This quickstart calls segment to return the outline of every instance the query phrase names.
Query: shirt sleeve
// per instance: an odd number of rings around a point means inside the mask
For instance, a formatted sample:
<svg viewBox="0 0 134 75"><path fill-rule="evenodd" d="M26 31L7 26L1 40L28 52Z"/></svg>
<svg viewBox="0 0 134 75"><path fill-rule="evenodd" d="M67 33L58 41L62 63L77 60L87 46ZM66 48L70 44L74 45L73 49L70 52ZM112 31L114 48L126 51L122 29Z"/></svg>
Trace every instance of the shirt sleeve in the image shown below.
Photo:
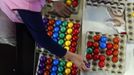
<svg viewBox="0 0 134 75"><path fill-rule="evenodd" d="M44 26L43 23L42 17L40 12L34 12L26 10L17 10L19 14L22 19L22 20L27 27L30 32L32 35L35 41L41 46L48 50L52 53L56 55L57 56L62 57L66 54L67 50L65 49L60 45L56 42L50 37L47 35L47 31L46 31Z"/></svg>

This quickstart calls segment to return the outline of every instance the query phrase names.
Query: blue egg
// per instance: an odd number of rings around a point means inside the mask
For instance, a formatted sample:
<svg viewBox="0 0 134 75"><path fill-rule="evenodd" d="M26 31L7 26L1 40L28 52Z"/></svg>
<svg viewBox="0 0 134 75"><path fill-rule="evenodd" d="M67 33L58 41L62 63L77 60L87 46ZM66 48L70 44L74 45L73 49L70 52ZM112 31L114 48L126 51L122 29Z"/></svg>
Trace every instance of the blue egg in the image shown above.
<svg viewBox="0 0 134 75"><path fill-rule="evenodd" d="M106 43L107 39L107 37L106 36L102 36L100 40L100 42L102 42Z"/></svg>
<svg viewBox="0 0 134 75"><path fill-rule="evenodd" d="M57 32L61 29L59 27L55 27L54 30L54 32Z"/></svg>
<svg viewBox="0 0 134 75"><path fill-rule="evenodd" d="M58 59L54 59L53 61L53 65L58 65L59 61Z"/></svg>
<svg viewBox="0 0 134 75"><path fill-rule="evenodd" d="M58 33L54 32L53 34L53 38L58 38Z"/></svg>
<svg viewBox="0 0 134 75"><path fill-rule="evenodd" d="M56 75L56 73L54 72L52 72L51 75Z"/></svg>
<svg viewBox="0 0 134 75"><path fill-rule="evenodd" d="M51 38L56 42L58 42L58 39L56 38Z"/></svg>
<svg viewBox="0 0 134 75"><path fill-rule="evenodd" d="M59 26L60 24L61 26L62 21L60 20L56 20L55 25Z"/></svg>
<svg viewBox="0 0 134 75"><path fill-rule="evenodd" d="M53 72L57 71L57 66L53 66L52 69Z"/></svg>
<svg viewBox="0 0 134 75"><path fill-rule="evenodd" d="M100 47L101 49L105 49L106 47L106 43L102 42L100 42Z"/></svg>

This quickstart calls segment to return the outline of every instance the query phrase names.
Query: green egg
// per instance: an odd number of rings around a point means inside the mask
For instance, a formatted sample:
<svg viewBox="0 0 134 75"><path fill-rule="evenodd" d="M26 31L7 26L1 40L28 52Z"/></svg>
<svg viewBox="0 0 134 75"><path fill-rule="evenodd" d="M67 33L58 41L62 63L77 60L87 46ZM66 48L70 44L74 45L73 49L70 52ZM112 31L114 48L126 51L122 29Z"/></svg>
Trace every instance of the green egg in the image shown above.
<svg viewBox="0 0 134 75"><path fill-rule="evenodd" d="M65 36L65 34L64 33L60 33L59 36L60 38L64 38Z"/></svg>
<svg viewBox="0 0 134 75"><path fill-rule="evenodd" d="M58 73L57 75L64 75L62 73Z"/></svg>
<svg viewBox="0 0 134 75"><path fill-rule="evenodd" d="M61 66L58 67L58 72L61 72L65 69Z"/></svg>
<svg viewBox="0 0 134 75"><path fill-rule="evenodd" d="M61 38L58 42L59 46L60 45L64 44L64 40L62 39Z"/></svg>
<svg viewBox="0 0 134 75"><path fill-rule="evenodd" d="M59 65L61 66L65 66L66 62L63 60L61 60Z"/></svg>
<svg viewBox="0 0 134 75"><path fill-rule="evenodd" d="M66 31L66 27L61 27L60 31L63 32L65 32Z"/></svg>
<svg viewBox="0 0 134 75"><path fill-rule="evenodd" d="M62 26L66 27L68 24L67 20L66 22L65 20L62 24Z"/></svg>
<svg viewBox="0 0 134 75"><path fill-rule="evenodd" d="M87 53L91 53L89 54L93 53L93 49L91 48L87 48Z"/></svg>

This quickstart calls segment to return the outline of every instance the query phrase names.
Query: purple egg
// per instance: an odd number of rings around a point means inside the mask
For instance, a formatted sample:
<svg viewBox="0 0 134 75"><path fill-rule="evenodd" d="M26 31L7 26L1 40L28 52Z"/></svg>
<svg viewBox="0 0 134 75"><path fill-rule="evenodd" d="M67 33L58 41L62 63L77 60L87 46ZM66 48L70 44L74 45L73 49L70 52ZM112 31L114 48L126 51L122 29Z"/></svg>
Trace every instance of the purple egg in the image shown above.
<svg viewBox="0 0 134 75"><path fill-rule="evenodd" d="M46 59L46 57L45 56L41 56L40 59L40 63L44 63Z"/></svg>
<svg viewBox="0 0 134 75"><path fill-rule="evenodd" d="M43 70L38 70L37 74L40 75L42 75L43 74Z"/></svg>
<svg viewBox="0 0 134 75"><path fill-rule="evenodd" d="M85 63L86 67L89 68L90 68L90 63Z"/></svg>
<svg viewBox="0 0 134 75"><path fill-rule="evenodd" d="M39 69L44 69L45 68L45 64L39 64Z"/></svg>
<svg viewBox="0 0 134 75"><path fill-rule="evenodd" d="M50 19L44 18L43 21L44 24L47 24L49 20Z"/></svg>

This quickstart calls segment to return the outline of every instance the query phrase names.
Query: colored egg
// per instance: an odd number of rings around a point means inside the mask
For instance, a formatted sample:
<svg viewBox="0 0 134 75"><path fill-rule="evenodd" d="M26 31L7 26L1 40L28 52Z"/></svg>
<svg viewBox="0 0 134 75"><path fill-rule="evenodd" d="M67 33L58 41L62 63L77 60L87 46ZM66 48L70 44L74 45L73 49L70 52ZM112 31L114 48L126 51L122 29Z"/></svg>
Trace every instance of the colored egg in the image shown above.
<svg viewBox="0 0 134 75"><path fill-rule="evenodd" d="M49 71L45 71L44 74L45 75L49 75L50 74Z"/></svg>
<svg viewBox="0 0 134 75"><path fill-rule="evenodd" d="M41 64L43 62L44 63L46 59L46 57L45 56L41 56L40 59Z"/></svg>
<svg viewBox="0 0 134 75"><path fill-rule="evenodd" d="M60 31L63 32L67 31L66 30L66 28L65 27L61 27Z"/></svg>
<svg viewBox="0 0 134 75"><path fill-rule="evenodd" d="M87 48L86 52L87 50L87 53L91 53L89 54L93 53L93 49L91 48Z"/></svg>
<svg viewBox="0 0 134 75"><path fill-rule="evenodd" d="M52 58L47 58L46 64L51 64L52 60Z"/></svg>
<svg viewBox="0 0 134 75"><path fill-rule="evenodd" d="M49 21L49 25L53 25L55 21L54 19L50 19Z"/></svg>
<svg viewBox="0 0 134 75"><path fill-rule="evenodd" d="M56 75L56 72L51 72L51 74L49 75Z"/></svg>
<svg viewBox="0 0 134 75"><path fill-rule="evenodd" d="M74 29L73 31L73 35L78 35L80 31L78 29Z"/></svg>
<svg viewBox="0 0 134 75"><path fill-rule="evenodd" d="M131 16L134 17L134 12L133 13L132 11Z"/></svg>
<svg viewBox="0 0 134 75"><path fill-rule="evenodd" d="M105 55L99 55L100 62L101 61L105 61L106 58Z"/></svg>
<svg viewBox="0 0 134 75"><path fill-rule="evenodd" d="M106 52L107 56L111 56L112 54L112 50L108 49L110 50L106 50Z"/></svg>
<svg viewBox="0 0 134 75"><path fill-rule="evenodd" d="M49 27L47 28L49 32L50 31L53 30L53 26L49 25L51 26L47 26Z"/></svg>
<svg viewBox="0 0 134 75"><path fill-rule="evenodd" d="M105 49L106 47L106 43L100 42L100 47L101 49Z"/></svg>
<svg viewBox="0 0 134 75"><path fill-rule="evenodd" d="M70 62L67 62L66 66L70 68L70 66L71 68L73 64L71 63L73 62L68 61Z"/></svg>
<svg viewBox="0 0 134 75"><path fill-rule="evenodd" d="M85 61L85 66L88 68L90 68L90 63L88 62L87 64Z"/></svg>
<svg viewBox="0 0 134 75"><path fill-rule="evenodd" d="M56 42L59 40L56 38L51 38Z"/></svg>
<svg viewBox="0 0 134 75"><path fill-rule="evenodd" d="M71 42L72 41L65 41L65 45L68 46L70 46Z"/></svg>
<svg viewBox="0 0 134 75"><path fill-rule="evenodd" d="M99 55L93 55L93 60L95 61L99 59Z"/></svg>
<svg viewBox="0 0 134 75"><path fill-rule="evenodd" d="M71 0L67 0L66 3L66 5L71 6L72 2Z"/></svg>
<svg viewBox="0 0 134 75"><path fill-rule="evenodd" d="M52 34L52 31L49 31L47 32L48 36L52 36L53 32Z"/></svg>
<svg viewBox="0 0 134 75"><path fill-rule="evenodd" d="M59 32L60 28L59 27L55 27L54 30L54 32Z"/></svg>
<svg viewBox="0 0 134 75"><path fill-rule="evenodd" d="M70 28L68 28L67 31L68 34L71 34L73 30Z"/></svg>
<svg viewBox="0 0 134 75"><path fill-rule="evenodd" d="M44 17L43 22L45 25L48 23L49 19L45 18Z"/></svg>
<svg viewBox="0 0 134 75"><path fill-rule="evenodd" d="M91 60L92 59L92 55L90 54L86 54L86 58L87 60Z"/></svg>
<svg viewBox="0 0 134 75"><path fill-rule="evenodd" d="M93 46L93 42L92 41L88 41L87 43L87 47L92 47Z"/></svg>
<svg viewBox="0 0 134 75"><path fill-rule="evenodd" d="M105 62L103 61L99 61L98 65L99 65L100 68L103 68L105 66Z"/></svg>
<svg viewBox="0 0 134 75"><path fill-rule="evenodd" d="M74 0L72 3L73 7L77 7L78 5L78 1Z"/></svg>
<svg viewBox="0 0 134 75"><path fill-rule="evenodd" d="M60 33L59 36L60 38L64 38L65 36L65 34L64 33Z"/></svg>
<svg viewBox="0 0 134 75"><path fill-rule="evenodd" d="M79 29L80 28L80 24L79 23L75 23L77 24L74 24L74 29Z"/></svg>
<svg viewBox="0 0 134 75"><path fill-rule="evenodd" d="M58 69L59 72L61 72L65 69L61 66L59 66Z"/></svg>
<svg viewBox="0 0 134 75"><path fill-rule="evenodd" d="M61 60L60 59L60 64L58 65L63 66L65 66L66 62L67 61Z"/></svg>
<svg viewBox="0 0 134 75"><path fill-rule="evenodd" d="M76 48L72 47L71 47L69 51L75 53L76 52Z"/></svg>
<svg viewBox="0 0 134 75"><path fill-rule="evenodd" d="M66 27L68 24L68 22L67 21L63 21L62 26Z"/></svg>
<svg viewBox="0 0 134 75"><path fill-rule="evenodd" d="M71 70L72 69L66 68L65 71L66 74L70 74Z"/></svg>
<svg viewBox="0 0 134 75"><path fill-rule="evenodd" d="M99 54L100 52L99 48L96 48L93 50L94 54Z"/></svg>
<svg viewBox="0 0 134 75"><path fill-rule="evenodd" d="M120 41L119 37L115 37L114 39L113 37L113 42L118 44Z"/></svg>
<svg viewBox="0 0 134 75"><path fill-rule="evenodd" d="M78 36L72 36L72 41L77 41L78 40Z"/></svg>
<svg viewBox="0 0 134 75"><path fill-rule="evenodd" d="M77 46L77 42L73 41L72 40L71 47L76 47Z"/></svg>
<svg viewBox="0 0 134 75"><path fill-rule="evenodd" d="M112 49L113 48L113 44L109 42L109 43L106 44L107 48L108 49Z"/></svg>
<svg viewBox="0 0 134 75"><path fill-rule="evenodd" d="M98 33L97 35L96 35L93 37L94 41L99 41L101 37Z"/></svg>
<svg viewBox="0 0 134 75"><path fill-rule="evenodd" d="M46 65L45 69L46 67L46 70L50 70L51 69L51 65Z"/></svg>
<svg viewBox="0 0 134 75"><path fill-rule="evenodd" d="M72 66L73 69L77 69L77 67L74 63Z"/></svg>
<svg viewBox="0 0 134 75"><path fill-rule="evenodd" d="M55 25L57 26L61 25L62 21L60 20L56 20Z"/></svg>
<svg viewBox="0 0 134 75"><path fill-rule="evenodd" d="M67 50L71 49L67 46L63 47Z"/></svg>
<svg viewBox="0 0 134 75"><path fill-rule="evenodd" d="M97 48L99 47L99 43L98 42L94 42L93 45L96 49Z"/></svg>
<svg viewBox="0 0 134 75"><path fill-rule="evenodd" d="M112 62L115 63L119 62L118 61L118 57L114 56L112 58Z"/></svg>
<svg viewBox="0 0 134 75"><path fill-rule="evenodd" d="M53 38L57 38L58 37L58 33L54 32L53 34Z"/></svg>
<svg viewBox="0 0 134 75"><path fill-rule="evenodd" d="M62 73L58 73L57 75L64 75Z"/></svg>
<svg viewBox="0 0 134 75"><path fill-rule="evenodd" d="M72 35L68 34L67 36L66 34L66 39L69 40L72 38Z"/></svg>
<svg viewBox="0 0 134 75"><path fill-rule="evenodd" d="M73 26L73 22L69 22L68 25L69 28L72 28Z"/></svg>
<svg viewBox="0 0 134 75"><path fill-rule="evenodd" d="M59 64L59 60L58 59L54 59L53 61L53 65L58 65Z"/></svg>
<svg viewBox="0 0 134 75"><path fill-rule="evenodd" d="M114 56L118 56L119 52L118 50L113 50L113 54Z"/></svg>
<svg viewBox="0 0 134 75"><path fill-rule="evenodd" d="M43 74L43 70L39 70L37 73L39 74L37 75L42 75Z"/></svg>
<svg viewBox="0 0 134 75"><path fill-rule="evenodd" d="M58 42L59 45L63 45L64 44L64 40L62 39L61 38Z"/></svg>
<svg viewBox="0 0 134 75"><path fill-rule="evenodd" d="M113 49L118 49L119 47L119 45L118 44L114 44L113 47Z"/></svg>
<svg viewBox="0 0 134 75"><path fill-rule="evenodd" d="M75 69L71 71L71 75L77 75L77 69L76 71Z"/></svg>
<svg viewBox="0 0 134 75"><path fill-rule="evenodd" d="M101 36L100 40L101 42L106 43L107 39L107 37L105 36Z"/></svg>
<svg viewBox="0 0 134 75"><path fill-rule="evenodd" d="M43 63L41 64L39 64L39 69L43 69L45 66L45 64Z"/></svg>
<svg viewBox="0 0 134 75"><path fill-rule="evenodd" d="M52 69L52 71L57 71L57 66L53 66Z"/></svg>

